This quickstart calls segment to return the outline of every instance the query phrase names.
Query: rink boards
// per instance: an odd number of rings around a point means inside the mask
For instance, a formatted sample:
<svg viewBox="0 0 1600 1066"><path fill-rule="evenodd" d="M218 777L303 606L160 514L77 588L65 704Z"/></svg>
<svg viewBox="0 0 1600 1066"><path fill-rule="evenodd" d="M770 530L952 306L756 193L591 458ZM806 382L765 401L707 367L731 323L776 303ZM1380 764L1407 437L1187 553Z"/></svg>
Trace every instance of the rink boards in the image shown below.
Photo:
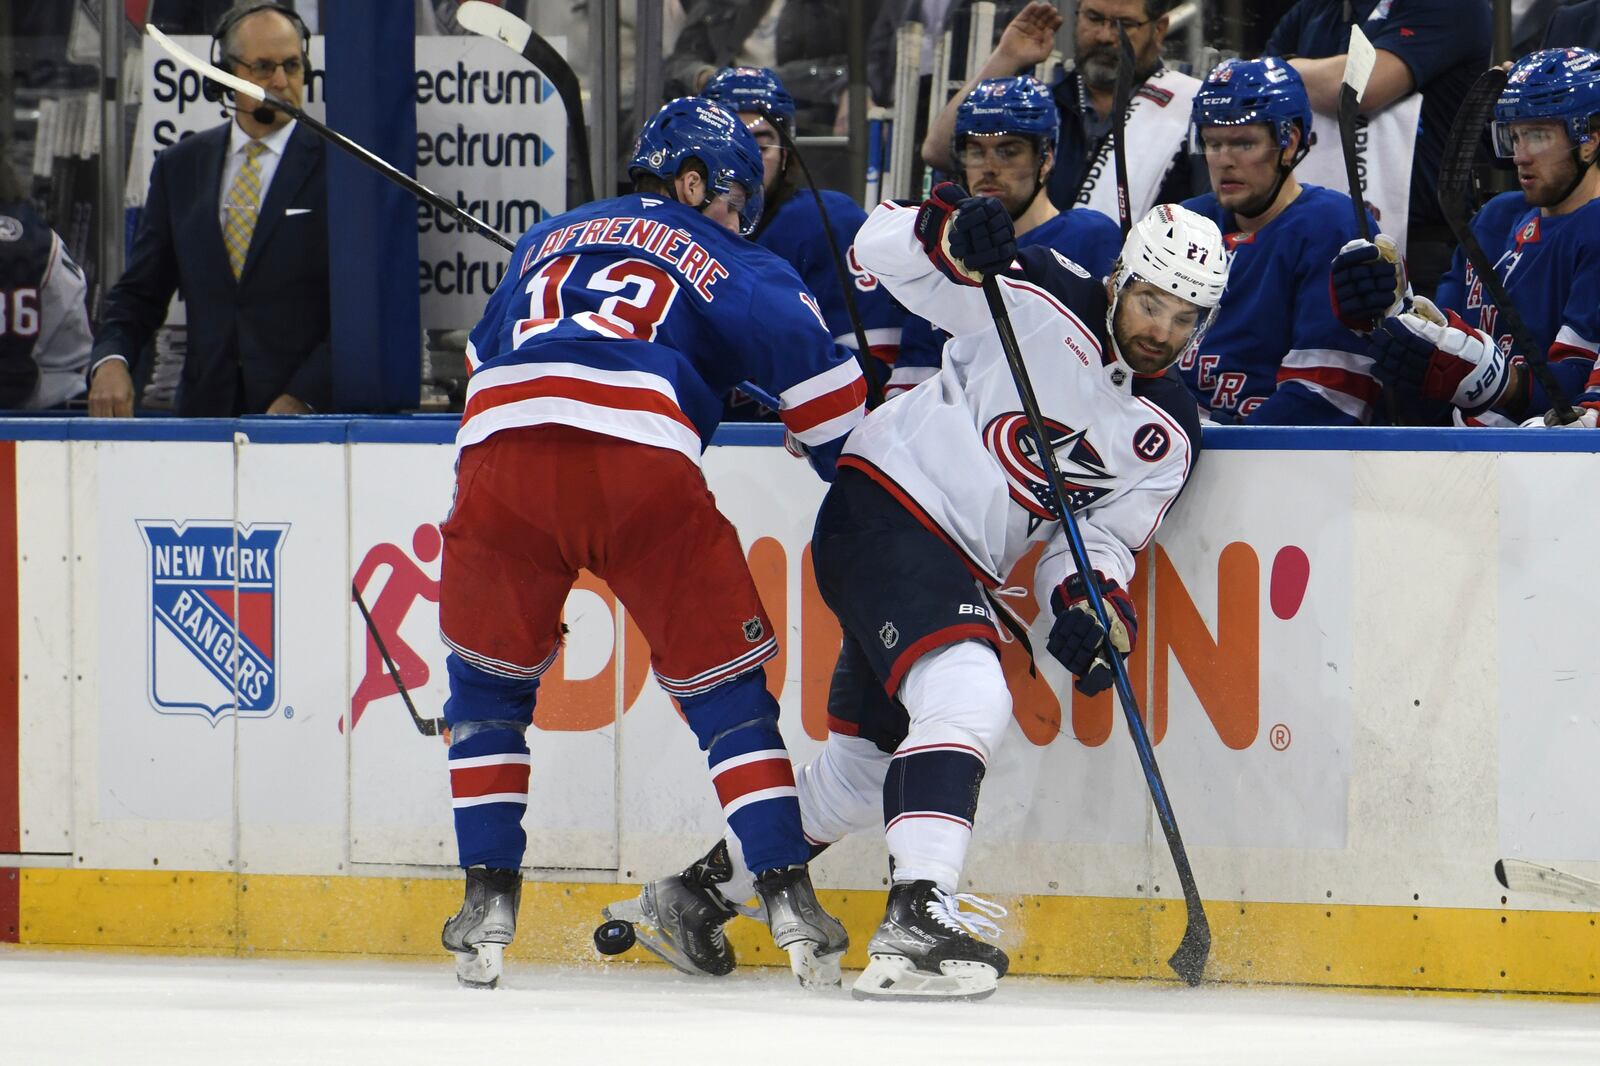
<svg viewBox="0 0 1600 1066"><path fill-rule="evenodd" d="M439 715L446 690L437 625L438 532L453 486L450 420L325 419L284 422L1 423L0 520L0 863L0 940L161 950L437 953L437 925L459 900L444 746L419 732L386 678L349 591L354 578L424 718ZM1210 977L1225 980L1596 994L1600 961L1595 919L1570 903L1505 893L1491 876L1495 859L1512 855L1600 876L1600 830L1589 781L1600 754L1588 587L1596 571L1584 532L1599 526L1600 436L1506 431L1287 431L1209 430L1203 463L1140 566L1141 647L1129 664L1216 935ZM1019 972L1160 977L1183 926L1180 892L1119 709L1077 696L1052 660L1037 666L1013 643L1004 654L1016 704L1010 737L990 765L967 869L971 890L1012 906L1005 942ZM546 930L517 950L562 962L595 957L587 938L599 905L702 852L720 829L701 754L649 672L647 645L603 583L586 575L567 602L568 648L543 682L535 723L527 914ZM738 529L784 650L767 672L797 762L819 751L838 627L815 591L806 541L823 485L765 427L725 431L704 461L711 488ZM881 913L885 866L881 838L867 833L835 847L815 864L818 882L862 945ZM1011 598L1042 648L1048 620L1026 595ZM751 961L771 956L746 929L735 941ZM1031 589L1031 559L1008 582Z"/></svg>

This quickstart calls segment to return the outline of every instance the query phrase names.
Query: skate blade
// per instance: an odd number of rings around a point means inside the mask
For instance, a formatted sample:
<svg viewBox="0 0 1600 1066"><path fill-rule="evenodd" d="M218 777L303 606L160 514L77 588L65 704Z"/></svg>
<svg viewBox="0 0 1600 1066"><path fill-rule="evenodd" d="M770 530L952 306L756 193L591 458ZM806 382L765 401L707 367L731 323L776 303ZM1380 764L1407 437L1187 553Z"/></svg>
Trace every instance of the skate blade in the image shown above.
<svg viewBox="0 0 1600 1066"><path fill-rule="evenodd" d="M832 990L842 987L841 959L844 952L838 951L824 955L817 953L818 944L808 940L795 942L785 946L790 958L791 969L801 986L809 990Z"/></svg>
<svg viewBox="0 0 1600 1066"><path fill-rule="evenodd" d="M645 949L680 972L694 977L712 977L719 976L697 966L692 959L659 931L645 915L637 898L605 906L602 912L606 919L626 921L633 925L636 945Z"/></svg>
<svg viewBox="0 0 1600 1066"><path fill-rule="evenodd" d="M852 997L859 1000L980 1000L990 997L996 990L999 978L995 968L982 962L951 960L943 962L939 973L917 970L911 959L901 955L872 954L868 966L852 985Z"/></svg>
<svg viewBox="0 0 1600 1066"><path fill-rule="evenodd" d="M456 973L459 984L466 988L489 990L497 988L503 968L504 944L486 943L477 946L476 950L468 952L456 952Z"/></svg>

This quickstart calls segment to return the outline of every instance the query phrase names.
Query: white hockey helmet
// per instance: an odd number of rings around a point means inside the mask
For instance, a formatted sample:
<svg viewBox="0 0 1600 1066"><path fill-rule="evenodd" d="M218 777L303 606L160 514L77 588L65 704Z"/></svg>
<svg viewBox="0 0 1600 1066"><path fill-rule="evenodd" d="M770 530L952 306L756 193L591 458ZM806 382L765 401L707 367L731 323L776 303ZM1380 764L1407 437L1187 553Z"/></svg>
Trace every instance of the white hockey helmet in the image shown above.
<svg viewBox="0 0 1600 1066"><path fill-rule="evenodd" d="M1114 332L1115 312L1124 290L1132 281L1143 281L1199 307L1203 313L1189 341L1175 354L1173 362L1200 341L1213 319L1226 286L1231 258L1215 222L1177 204L1158 204L1132 227L1111 272L1113 292L1105 323L1116 362L1133 371L1124 358Z"/></svg>

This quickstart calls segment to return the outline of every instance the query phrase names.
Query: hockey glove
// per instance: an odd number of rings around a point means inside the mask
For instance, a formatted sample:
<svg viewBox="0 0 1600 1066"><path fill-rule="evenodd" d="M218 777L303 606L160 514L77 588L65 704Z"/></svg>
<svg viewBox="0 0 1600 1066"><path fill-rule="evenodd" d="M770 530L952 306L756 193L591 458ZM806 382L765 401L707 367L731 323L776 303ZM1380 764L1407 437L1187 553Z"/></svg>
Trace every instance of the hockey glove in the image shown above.
<svg viewBox="0 0 1600 1066"><path fill-rule="evenodd" d="M1106 651L1107 634L1092 610L1081 575L1074 573L1051 593L1051 604L1055 617L1047 643L1048 651L1075 676L1075 687L1086 696L1093 696L1111 686L1114 676ZM1127 656L1137 639L1138 621L1133 601L1117 582L1106 579L1096 570L1096 576L1112 627L1109 643L1120 655Z"/></svg>
<svg viewBox="0 0 1600 1066"><path fill-rule="evenodd" d="M966 197L963 189L954 183L946 182L935 187L919 210L914 231L933 264L951 280L968 285L981 285L984 276L997 273L1006 268L1016 256L1017 250L1012 220L999 200L985 197Z"/></svg>
<svg viewBox="0 0 1600 1066"><path fill-rule="evenodd" d="M1334 314L1348 329L1363 333L1371 332L1387 317L1400 314L1408 288L1405 266L1395 241L1386 235L1378 235L1372 243L1358 239L1345 243L1333 262L1330 271L1330 295Z"/></svg>
<svg viewBox="0 0 1600 1066"><path fill-rule="evenodd" d="M1441 312L1427 298L1415 298L1404 313L1386 319L1370 336L1379 375L1417 387L1423 397L1452 403L1469 417L1491 409L1504 395L1510 379L1505 355L1490 337L1466 324L1453 312Z"/></svg>
<svg viewBox="0 0 1600 1066"><path fill-rule="evenodd" d="M1529 418L1522 423L1522 427L1549 428L1595 428L1600 425L1600 411L1592 407L1578 406L1573 408L1576 418L1570 422L1561 422L1558 418L1555 410L1551 409L1543 414Z"/></svg>

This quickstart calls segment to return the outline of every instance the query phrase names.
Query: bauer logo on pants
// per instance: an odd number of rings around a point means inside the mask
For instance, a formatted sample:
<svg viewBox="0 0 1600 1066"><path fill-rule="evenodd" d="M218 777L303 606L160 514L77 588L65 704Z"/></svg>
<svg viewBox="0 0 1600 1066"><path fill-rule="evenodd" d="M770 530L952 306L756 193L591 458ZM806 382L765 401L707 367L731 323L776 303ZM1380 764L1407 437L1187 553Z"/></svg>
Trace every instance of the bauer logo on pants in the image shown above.
<svg viewBox="0 0 1600 1066"><path fill-rule="evenodd" d="M238 525L222 522L153 520L137 522L146 544L150 615L147 623L150 701L160 713L202 715L214 723L232 712L248 718L272 715L277 703L280 549L289 524Z"/></svg>

